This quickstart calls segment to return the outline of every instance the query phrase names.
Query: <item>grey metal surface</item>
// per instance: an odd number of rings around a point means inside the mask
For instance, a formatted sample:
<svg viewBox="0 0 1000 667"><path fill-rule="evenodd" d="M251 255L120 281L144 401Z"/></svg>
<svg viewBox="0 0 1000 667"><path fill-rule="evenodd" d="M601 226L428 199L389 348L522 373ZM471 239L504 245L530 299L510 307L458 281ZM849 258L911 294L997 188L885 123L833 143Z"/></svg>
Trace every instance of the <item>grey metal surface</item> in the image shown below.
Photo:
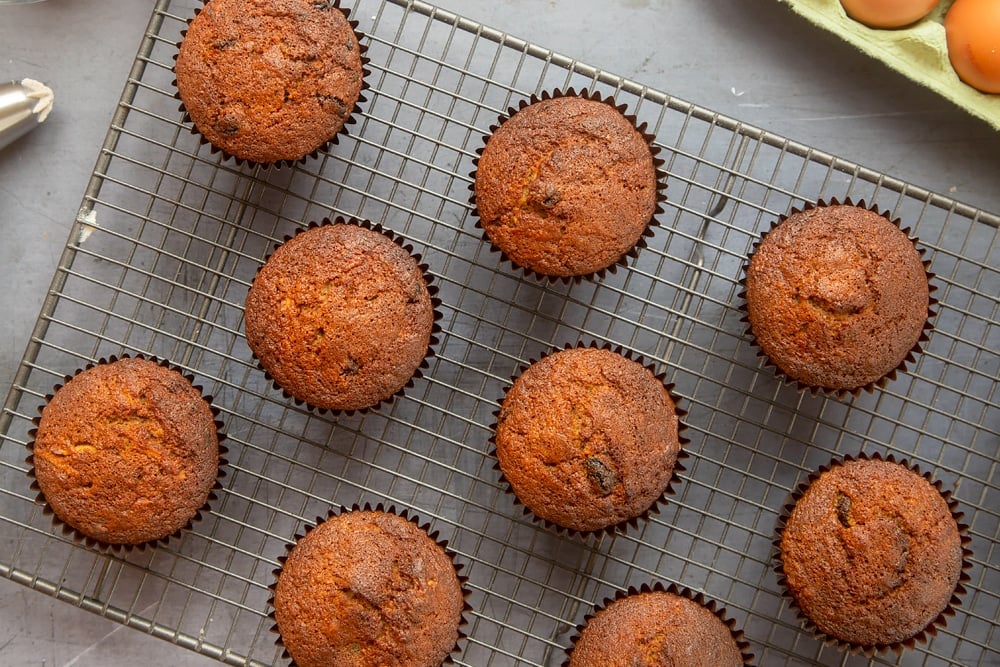
<svg viewBox="0 0 1000 667"><path fill-rule="evenodd" d="M658 93L446 14L433 17L389 3L359 3L357 15L370 38L374 88L352 133L321 160L292 170L245 171L217 161L181 124L168 70L178 33L193 4L185 1L157 14L85 202L97 225L75 224L56 286L4 416L11 422L1 445L4 571L15 580L170 641L236 663L274 660L264 590L285 539L331 505L387 500L410 508L450 539L472 580L474 615L459 664L544 664L563 649L566 626L579 622L589 606L621 587L651 580L676 581L719 599L746 630L761 664L855 664L804 635L776 592L768 545L777 509L797 480L835 454L870 448L909 456L956 489L972 527L975 568L964 608L928 649L905 655L900 664L989 664L997 659L997 493L998 251L995 218L899 181L852 165ZM23 442L36 407L58 378L93 358L123 351L153 352L191 369L224 409L234 468L214 513L176 545L120 559L100 556L55 537L23 483ZM931 251L942 300L935 335L914 371L874 394L847 403L798 395L759 368L738 321L735 277L751 241L778 214L802 199L845 195L873 199L907 219ZM445 334L427 376L389 409L362 418L328 419L290 407L253 367L241 335L241 306L246 287L267 248L297 225L332 212L371 217L408 238L441 279ZM640 531L604 540L564 539L525 520L499 486L486 443L496 398L517 367L549 347L579 340L608 340L642 353L668 371L690 411L691 457L676 499ZM485 248L467 213L472 153L499 112L531 92L572 84L612 92L656 132L671 176L663 223L635 266L597 283L547 286L522 277Z"/></svg>

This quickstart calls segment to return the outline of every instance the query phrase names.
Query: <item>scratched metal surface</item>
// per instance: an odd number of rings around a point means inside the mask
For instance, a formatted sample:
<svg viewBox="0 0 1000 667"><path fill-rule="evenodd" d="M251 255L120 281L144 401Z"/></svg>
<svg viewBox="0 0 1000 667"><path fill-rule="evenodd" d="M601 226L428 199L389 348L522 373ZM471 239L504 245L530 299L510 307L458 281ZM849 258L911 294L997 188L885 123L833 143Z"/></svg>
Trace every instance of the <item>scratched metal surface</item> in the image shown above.
<svg viewBox="0 0 1000 667"><path fill-rule="evenodd" d="M833 456L865 449L908 456L956 491L973 537L973 568L964 606L931 644L901 656L880 656L875 664L990 664L996 660L998 596L997 379L1000 346L997 217L549 52L423 4L359 2L372 60L372 90L349 137L318 160L287 170L243 170L219 161L188 132L172 96L171 56L191 4L162 1L156 9L83 205L98 221L74 227L37 331L3 412L0 445L4 531L0 570L13 581L232 665L279 662L267 617L267 586L287 539L330 506L383 501L411 509L449 540L470 579L472 611L458 665L558 665L570 630L596 602L624 587L654 581L681 583L721 602L744 629L760 664L868 664L825 647L803 632L780 596L770 564L770 542L778 509L793 485ZM211 514L182 540L154 550L110 558L74 544L51 528L27 488L23 461L30 422L53 383L90 360L125 351L156 353L191 371L222 408L230 447L230 474ZM736 279L749 246L777 215L803 200L845 195L875 201L906 219L930 250L941 300L934 335L915 367L883 390L847 402L809 397L782 386L757 361L739 322ZM334 420L296 408L271 388L252 363L242 335L242 302L250 280L270 246L296 227L332 212L379 220L411 242L439 278L444 315L442 341L424 379L384 411ZM609 341L641 354L665 371L686 403L690 455L678 493L652 520L627 535L585 540L561 537L525 519L498 482L486 444L497 399L516 369L545 350L577 341ZM634 265L596 282L548 285L524 278L487 249L469 215L468 188L475 148L500 112L534 92L571 85L612 93L655 132L668 164L669 198L655 235Z"/></svg>

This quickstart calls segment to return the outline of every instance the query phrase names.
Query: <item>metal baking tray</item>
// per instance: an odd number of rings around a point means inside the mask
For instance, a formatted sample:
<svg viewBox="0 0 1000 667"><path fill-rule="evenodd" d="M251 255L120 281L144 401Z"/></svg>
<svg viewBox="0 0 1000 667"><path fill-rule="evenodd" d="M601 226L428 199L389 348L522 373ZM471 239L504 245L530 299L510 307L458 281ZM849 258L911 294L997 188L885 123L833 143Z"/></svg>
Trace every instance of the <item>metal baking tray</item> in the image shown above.
<svg viewBox="0 0 1000 667"><path fill-rule="evenodd" d="M570 59L421 2L358 0L353 10L367 41L372 84L350 133L321 157L290 168L240 168L199 143L178 109L171 69L181 31L197 2L157 1L74 226L0 419L0 574L58 599L232 665L264 665L282 662L267 613L272 572L292 535L333 507L382 502L410 510L448 541L469 578L471 611L457 665L559 665L573 629L597 603L632 585L675 582L718 601L744 630L760 665L996 665L1000 640L1000 505L997 379L1000 368L1000 218ZM932 642L911 651L868 658L838 653L803 631L777 586L771 544L778 511L795 485L830 458L863 450L904 456L954 490L970 528L973 567L962 606ZM87 362L122 353L145 353L167 359L193 375L220 408L230 448L228 474L211 511L191 531L161 547L109 556L75 543L52 526L29 487L24 460L33 419L54 385ZM902 218L929 250L940 305L930 341L911 369L881 390L844 400L815 397L782 384L758 360L740 321L738 277L751 243L784 211L807 200L847 196L872 202ZM300 226L333 214L369 218L403 236L432 268L443 301L442 336L427 370L403 396L374 413L341 417L314 414L281 397L255 365L242 334L243 301L256 270L273 245ZM518 368L552 348L582 341L622 345L665 372L688 410L689 457L675 496L650 520L624 534L585 539L557 534L526 517L500 482L488 445L496 402ZM656 135L670 177L662 222L634 264L598 280L549 284L525 277L488 248L470 215L469 186L475 152L499 114L536 92L573 86L612 95Z"/></svg>

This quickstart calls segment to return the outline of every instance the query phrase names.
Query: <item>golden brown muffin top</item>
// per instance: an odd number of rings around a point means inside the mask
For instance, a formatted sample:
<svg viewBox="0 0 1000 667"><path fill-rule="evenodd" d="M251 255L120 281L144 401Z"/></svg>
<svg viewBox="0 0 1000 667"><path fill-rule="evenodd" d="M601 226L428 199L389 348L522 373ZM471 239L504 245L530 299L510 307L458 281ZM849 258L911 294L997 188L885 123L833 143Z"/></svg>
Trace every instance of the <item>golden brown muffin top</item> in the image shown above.
<svg viewBox="0 0 1000 667"><path fill-rule="evenodd" d="M736 667L745 664L741 651L728 626L711 610L685 596L665 591L649 590L620 598L599 611L588 621L571 650L568 667Z"/></svg>
<svg viewBox="0 0 1000 667"><path fill-rule="evenodd" d="M264 264L249 290L245 312L245 333L250 348L274 381L289 394L320 409L355 410L374 406L404 388L427 356L434 323L434 306L424 275L416 259L385 234L353 224L338 223L315 226L283 243Z"/></svg>
<svg viewBox="0 0 1000 667"><path fill-rule="evenodd" d="M918 343L928 318L929 288L926 270L914 244L898 226L875 212L855 205L828 205L793 213L765 236L749 262L746 278L746 305L752 332L761 350L788 377L810 387L851 391L871 385L898 367Z"/></svg>
<svg viewBox="0 0 1000 667"><path fill-rule="evenodd" d="M357 510L334 516L307 533L292 549L278 576L274 600L275 615L282 642L299 667L328 667L332 665L378 665L386 667L437 667L457 645L464 606L464 594L453 563L443 548L412 522L393 513L376 510Z"/></svg>
<svg viewBox="0 0 1000 667"><path fill-rule="evenodd" d="M219 440L211 406L183 375L153 361L139 358L124 358L113 362L99 364L76 375L59 389L43 409L33 447L34 473L43 496L58 518L85 535L106 544L136 545L166 537L183 528L206 503L219 473Z"/></svg>
<svg viewBox="0 0 1000 667"><path fill-rule="evenodd" d="M233 156L261 164L302 158L327 143L341 130L359 100L363 77L362 53L356 35L343 12L332 3L307 0L210 0L192 21L180 46L175 68L179 95L196 128L211 144Z"/></svg>
<svg viewBox="0 0 1000 667"><path fill-rule="evenodd" d="M475 202L480 221L491 242L517 264L544 276L565 277L593 274L616 263L634 248L646 229L656 209L657 177L649 142L622 113L608 103L569 95L535 102L518 111L491 134L478 162L475 178Z"/></svg>
<svg viewBox="0 0 1000 667"><path fill-rule="evenodd" d="M573 348L554 353L531 365L516 379L504 398L498 417L495 438L499 466L517 498L537 516L559 526L581 532L601 530L643 515L664 493L670 482L680 448L678 415L668 389L650 370L612 350L592 348Z"/></svg>
<svg viewBox="0 0 1000 667"><path fill-rule="evenodd" d="M899 463L878 459L846 460L819 474L795 503L780 537L780 558L788 591L804 615L823 633L847 643L864 647L887 646L908 640L929 626L947 607L961 575L963 556L960 532L946 500L926 478Z"/></svg>

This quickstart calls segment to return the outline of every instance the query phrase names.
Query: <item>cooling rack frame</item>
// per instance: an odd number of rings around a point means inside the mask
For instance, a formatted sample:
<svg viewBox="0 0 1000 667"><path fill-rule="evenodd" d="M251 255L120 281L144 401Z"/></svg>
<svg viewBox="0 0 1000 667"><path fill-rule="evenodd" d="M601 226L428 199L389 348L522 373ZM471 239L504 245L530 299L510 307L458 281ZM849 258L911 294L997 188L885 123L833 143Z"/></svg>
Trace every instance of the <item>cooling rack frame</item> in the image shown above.
<svg viewBox="0 0 1000 667"><path fill-rule="evenodd" d="M232 665L281 663L265 600L286 541L333 506L383 502L412 512L449 542L470 581L472 610L457 665L559 665L573 628L595 604L625 588L659 581L686 586L720 603L743 629L759 664L994 665L1000 640L1000 491L997 480L1000 416L996 388L1000 365L1000 217L676 98L421 2L360 0L353 11L369 47L371 88L347 136L315 159L285 168L244 168L213 153L190 131L172 91L171 58L194 1L158 0L0 420L0 575L97 614ZM832 458L863 451L906 457L954 490L972 537L973 565L961 608L930 643L899 655L852 656L823 645L802 629L776 586L770 543L781 506L795 485ZM24 460L32 420L54 385L78 368L102 357L130 352L158 355L194 375L219 406L227 435L229 472L211 512L180 539L151 549L103 555L56 531L30 491ZM939 314L923 355L885 388L844 400L813 396L780 383L755 355L740 319L737 281L749 246L781 212L815 199L848 196L888 208L919 236L935 271ZM242 298L264 255L286 235L311 221L335 215L373 219L402 237L430 264L443 302L442 335L429 367L404 395L373 413L344 416L318 414L287 400L263 378L242 338ZM665 372L688 411L688 455L677 491L651 519L624 533L585 538L561 534L534 523L505 491L489 453L490 426L503 388L525 363L554 348L581 342L620 345ZM571 86L612 95L656 135L668 176L667 203L646 249L628 266L597 280L552 284L525 276L489 249L470 214L469 185L475 151L498 116L532 94Z"/></svg>

